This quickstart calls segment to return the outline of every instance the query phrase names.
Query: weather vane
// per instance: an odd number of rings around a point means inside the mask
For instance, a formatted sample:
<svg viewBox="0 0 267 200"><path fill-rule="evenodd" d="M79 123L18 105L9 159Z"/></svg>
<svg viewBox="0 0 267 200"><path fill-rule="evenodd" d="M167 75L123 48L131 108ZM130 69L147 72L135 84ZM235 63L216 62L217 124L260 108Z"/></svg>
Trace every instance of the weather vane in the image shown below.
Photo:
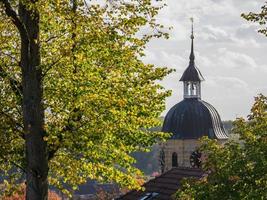
<svg viewBox="0 0 267 200"><path fill-rule="evenodd" d="M193 26L194 20L192 16L190 19L191 23L192 21L192 26L191 39L194 39L193 28Z"/></svg>

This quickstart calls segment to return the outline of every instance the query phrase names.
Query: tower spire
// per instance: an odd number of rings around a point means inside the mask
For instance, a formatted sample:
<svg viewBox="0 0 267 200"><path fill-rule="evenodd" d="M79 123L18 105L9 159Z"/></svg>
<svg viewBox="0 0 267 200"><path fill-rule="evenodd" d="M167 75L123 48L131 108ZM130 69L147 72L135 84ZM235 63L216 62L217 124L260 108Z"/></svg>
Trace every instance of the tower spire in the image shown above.
<svg viewBox="0 0 267 200"><path fill-rule="evenodd" d="M195 61L194 63L195 58L194 51L194 43L193 45L194 39L193 18L190 18L191 22L192 22L191 31L191 51L189 59L190 59L189 65L184 72L180 80L184 82L184 98L195 98L200 99L201 97L201 81L205 80L204 79L198 68L195 65Z"/></svg>
<svg viewBox="0 0 267 200"><path fill-rule="evenodd" d="M195 56L194 55L194 48L193 44L194 40L194 32L193 27L194 29L193 25L193 21L194 23L193 18L192 16L190 19L192 23L191 28L191 51L189 59L190 57L190 65L193 65L194 63Z"/></svg>

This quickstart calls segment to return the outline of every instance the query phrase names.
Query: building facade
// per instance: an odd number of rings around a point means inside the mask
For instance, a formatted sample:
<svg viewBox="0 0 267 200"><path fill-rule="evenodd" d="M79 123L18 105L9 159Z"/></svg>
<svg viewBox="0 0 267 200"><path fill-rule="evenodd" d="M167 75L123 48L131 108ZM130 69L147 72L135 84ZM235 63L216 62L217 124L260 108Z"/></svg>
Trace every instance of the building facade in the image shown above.
<svg viewBox="0 0 267 200"><path fill-rule="evenodd" d="M162 172L169 170L174 167L191 167L195 168L200 167L201 162L200 160L201 154L197 149L199 145L199 139L204 136L207 136L212 139L216 139L220 142L223 143L229 138L223 126L219 115L215 108L210 104L201 99L201 83L204 79L200 71L195 65L194 42L193 26L192 24L191 45L191 51L189 59L189 65L185 70L180 80L184 86L183 94L184 99L172 107L168 112L164 120L162 131L172 133L172 137L164 144L162 144L161 158Z"/></svg>

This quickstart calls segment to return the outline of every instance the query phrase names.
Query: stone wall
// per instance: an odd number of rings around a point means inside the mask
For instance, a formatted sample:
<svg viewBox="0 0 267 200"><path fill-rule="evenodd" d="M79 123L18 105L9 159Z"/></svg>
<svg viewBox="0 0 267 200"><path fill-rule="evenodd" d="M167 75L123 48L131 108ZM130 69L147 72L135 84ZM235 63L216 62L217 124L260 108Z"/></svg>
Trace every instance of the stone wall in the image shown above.
<svg viewBox="0 0 267 200"><path fill-rule="evenodd" d="M194 152L199 145L199 141L196 139L189 139L185 140L170 140L165 143L162 145L164 150L165 158L165 169L164 171L170 170L172 167L172 154L175 152L177 154L178 166L181 167L191 167L190 162L190 157L192 153L193 152Z"/></svg>
<svg viewBox="0 0 267 200"><path fill-rule="evenodd" d="M193 151L194 152L199 147L200 143L198 139L190 139L178 140L173 139L169 140L163 144L161 144L161 148L163 148L164 154L164 160L165 162L164 171L167 171L171 169L172 167L172 154L175 152L177 155L178 166L181 167L191 167L190 162L190 157ZM227 140L218 140L218 142L220 145L224 145Z"/></svg>

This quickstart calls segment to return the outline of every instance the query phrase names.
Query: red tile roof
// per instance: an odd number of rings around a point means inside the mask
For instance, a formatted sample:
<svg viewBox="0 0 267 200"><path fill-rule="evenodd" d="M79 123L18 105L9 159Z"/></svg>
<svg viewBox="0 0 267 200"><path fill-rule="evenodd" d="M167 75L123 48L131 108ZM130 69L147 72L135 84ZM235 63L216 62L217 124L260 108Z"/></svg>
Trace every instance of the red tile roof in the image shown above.
<svg viewBox="0 0 267 200"><path fill-rule="evenodd" d="M149 181L144 184L145 191L139 191L133 190L118 198L118 200L139 200L146 196L146 194L151 193L157 193L159 194L152 198L148 198L148 199L159 200L168 200L172 199L171 196L177 191L180 186L180 183L183 178L190 177L194 177L198 179L202 177L203 173L204 172L200 169L192 168L186 168L179 167L175 168L172 168L172 169Z"/></svg>

